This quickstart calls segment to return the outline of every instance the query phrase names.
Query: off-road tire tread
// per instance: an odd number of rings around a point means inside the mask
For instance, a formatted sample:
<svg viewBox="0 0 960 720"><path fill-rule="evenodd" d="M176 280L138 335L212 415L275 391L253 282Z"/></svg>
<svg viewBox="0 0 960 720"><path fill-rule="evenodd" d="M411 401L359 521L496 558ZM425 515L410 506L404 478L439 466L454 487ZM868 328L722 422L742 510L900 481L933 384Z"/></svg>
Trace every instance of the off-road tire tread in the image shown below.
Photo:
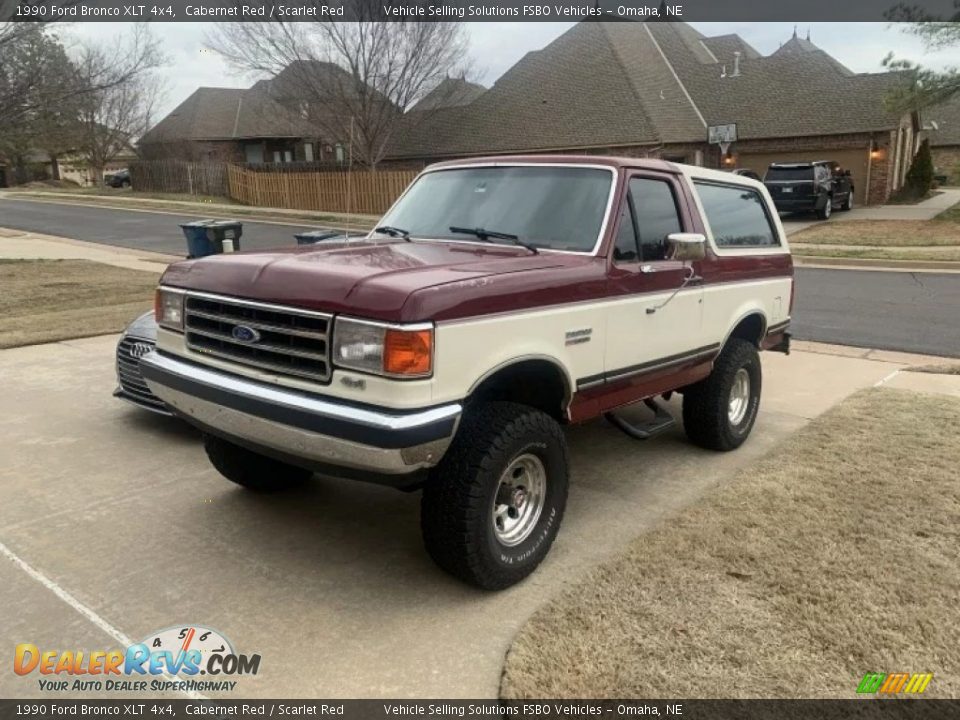
<svg viewBox="0 0 960 720"><path fill-rule="evenodd" d="M264 456L213 435L204 434L204 448L211 463L225 478L252 491L263 493L280 491L302 483L312 475L311 471Z"/></svg>
<svg viewBox="0 0 960 720"><path fill-rule="evenodd" d="M568 456L566 441L559 424L544 412L524 405L508 402L488 402L475 405L464 414L455 439L425 485L421 501L421 529L426 550L439 567L467 583L489 590L501 589L512 585L532 572L549 550L561 522L566 499ZM547 477L555 492L560 492L559 514L552 534L538 550L539 558L535 564L519 568L505 568L487 561L484 529L489 510L483 500L484 487L476 478L483 473L499 472L495 465L509 459L502 456L517 437L534 433L559 447L563 456L563 477Z"/></svg>
<svg viewBox="0 0 960 720"><path fill-rule="evenodd" d="M708 377L685 390L683 400L683 423L686 434L693 443L707 449L726 451L739 447L743 440L733 437L727 432L728 392L732 376L742 367L752 360L759 365L758 351L754 343L738 338L731 338L726 344ZM760 373L757 379L751 378L752 392L760 393Z"/></svg>

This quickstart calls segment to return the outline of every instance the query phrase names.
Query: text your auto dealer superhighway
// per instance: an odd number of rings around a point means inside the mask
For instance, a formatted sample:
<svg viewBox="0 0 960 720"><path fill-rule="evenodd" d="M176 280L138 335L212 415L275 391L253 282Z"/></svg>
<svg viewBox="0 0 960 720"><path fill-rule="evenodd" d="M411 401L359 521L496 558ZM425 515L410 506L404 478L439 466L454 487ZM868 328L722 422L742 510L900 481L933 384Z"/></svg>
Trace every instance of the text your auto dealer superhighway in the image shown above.
<svg viewBox="0 0 960 720"><path fill-rule="evenodd" d="M322 5L300 6L288 6L280 4L271 7L268 14L268 5L254 6L210 7L187 5L186 10L186 15L194 17L215 18L220 17L300 17L336 17L345 15L345 6L330 6Z"/></svg>

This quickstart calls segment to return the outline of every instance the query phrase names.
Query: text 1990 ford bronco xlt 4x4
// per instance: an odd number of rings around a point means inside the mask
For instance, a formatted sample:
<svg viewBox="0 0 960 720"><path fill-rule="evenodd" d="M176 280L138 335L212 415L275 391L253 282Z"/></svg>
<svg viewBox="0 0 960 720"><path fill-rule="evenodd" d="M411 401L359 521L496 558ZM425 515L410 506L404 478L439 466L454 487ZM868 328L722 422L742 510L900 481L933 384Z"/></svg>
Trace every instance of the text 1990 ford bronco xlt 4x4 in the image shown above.
<svg viewBox="0 0 960 720"><path fill-rule="evenodd" d="M631 436L644 439L674 424L672 418L653 398L676 391L683 394L683 425L694 443L717 450L736 449L749 434L756 418L761 389L760 349L788 350L794 274L786 239L768 193L759 181L656 160L535 155L433 164L414 181L369 236L358 241L268 252L245 252L178 263L166 270L157 293L158 349L141 359L141 370L151 390L173 410L205 431L205 447L214 466L230 480L255 490L273 490L319 471L423 489L421 526L427 551L443 569L484 588L504 588L529 574L547 554L561 522L567 497L568 461L562 425L604 416ZM612 414L617 408L644 400L656 414L642 427Z"/></svg>

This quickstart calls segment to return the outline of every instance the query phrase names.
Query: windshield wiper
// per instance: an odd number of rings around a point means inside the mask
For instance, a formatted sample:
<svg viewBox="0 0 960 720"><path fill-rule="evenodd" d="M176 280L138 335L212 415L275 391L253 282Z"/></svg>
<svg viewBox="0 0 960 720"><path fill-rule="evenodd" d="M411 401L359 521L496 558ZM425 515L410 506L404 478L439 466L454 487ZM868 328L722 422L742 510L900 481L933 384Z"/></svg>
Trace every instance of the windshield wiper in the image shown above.
<svg viewBox="0 0 960 720"><path fill-rule="evenodd" d="M404 229L386 225L384 226L375 227L374 232L385 234L391 237L399 237L409 242L410 240L410 232Z"/></svg>
<svg viewBox="0 0 960 720"><path fill-rule="evenodd" d="M481 228L469 228L454 226L450 226L449 230L453 233L474 235L482 241L488 242L492 239L500 239L510 241L529 250L534 254L539 254L538 249L534 246L525 242L521 241L517 235L488 230Z"/></svg>

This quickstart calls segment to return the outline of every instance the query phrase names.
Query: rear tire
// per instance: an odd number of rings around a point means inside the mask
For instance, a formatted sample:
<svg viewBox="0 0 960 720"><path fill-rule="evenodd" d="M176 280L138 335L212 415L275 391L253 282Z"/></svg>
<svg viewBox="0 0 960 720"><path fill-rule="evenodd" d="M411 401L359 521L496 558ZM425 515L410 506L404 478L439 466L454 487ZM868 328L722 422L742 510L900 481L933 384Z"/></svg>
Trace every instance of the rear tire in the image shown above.
<svg viewBox="0 0 960 720"><path fill-rule="evenodd" d="M683 419L685 430L690 440L701 447L721 451L733 450L743 444L749 435L755 422L761 394L762 374L758 351L753 343L734 337L727 342L708 377L685 390L683 402Z"/></svg>
<svg viewBox="0 0 960 720"><path fill-rule="evenodd" d="M818 217L822 220L828 220L832 213L832 203L833 201L832 196L827 195L825 206L817 212Z"/></svg>
<svg viewBox="0 0 960 720"><path fill-rule="evenodd" d="M207 455L214 467L227 479L252 491L265 493L283 490L305 482L312 475L311 471L276 460L254 452L218 437L204 434L204 447Z"/></svg>
<svg viewBox="0 0 960 720"><path fill-rule="evenodd" d="M510 587L530 574L546 556L558 531L564 513L568 487L568 461L566 441L559 424L548 415L531 407L507 402L491 402L475 405L464 415L454 441L424 487L421 506L421 529L426 550L441 569L468 583L489 591Z"/></svg>

